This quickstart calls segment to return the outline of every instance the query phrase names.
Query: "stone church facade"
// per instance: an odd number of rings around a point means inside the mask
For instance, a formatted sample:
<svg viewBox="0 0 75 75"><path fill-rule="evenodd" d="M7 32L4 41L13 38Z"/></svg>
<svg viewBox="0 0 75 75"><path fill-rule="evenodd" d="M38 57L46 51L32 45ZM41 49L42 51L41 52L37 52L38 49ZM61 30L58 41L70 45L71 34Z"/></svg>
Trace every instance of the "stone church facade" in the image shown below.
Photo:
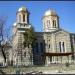
<svg viewBox="0 0 75 75"><path fill-rule="evenodd" d="M27 29L31 27L32 26L29 21L29 17L30 13L29 12L25 7L21 7L21 9L20 7L16 14L16 21L13 25L13 41L12 39L13 47L13 52L12 50L13 56L13 64L16 65L22 65L26 66L35 65L50 65L52 63L63 63L70 62L74 61L75 43L75 34L71 33L70 33L66 31L61 28L60 27L59 21L59 17L55 11L54 10L50 10L46 11L42 19L43 25L43 32L35 32L36 34L37 39L35 43L35 47L31 49L33 51L29 52L31 51L27 48L24 48L23 43L24 39L23 38L23 34L25 31L25 29Z"/></svg>

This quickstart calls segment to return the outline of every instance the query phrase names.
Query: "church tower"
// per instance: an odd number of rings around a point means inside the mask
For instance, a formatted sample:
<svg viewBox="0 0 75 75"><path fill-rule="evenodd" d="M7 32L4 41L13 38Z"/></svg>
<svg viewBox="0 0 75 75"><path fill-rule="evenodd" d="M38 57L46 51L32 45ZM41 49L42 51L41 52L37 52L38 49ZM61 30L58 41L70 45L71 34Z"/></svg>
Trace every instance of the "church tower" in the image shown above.
<svg viewBox="0 0 75 75"><path fill-rule="evenodd" d="M54 10L50 10L50 9L46 11L43 18L43 31L46 32L51 32L59 29L59 18L55 11Z"/></svg>
<svg viewBox="0 0 75 75"><path fill-rule="evenodd" d="M26 29L29 29L31 26L29 22L29 14L30 14L26 8L24 7L20 7L17 12L16 15L16 21L13 25L13 57L14 65L22 65L27 66L33 63L32 62L30 59L31 58L30 55L31 52L30 51L28 48L24 48L23 42L24 40L24 36L23 35Z"/></svg>
<svg viewBox="0 0 75 75"><path fill-rule="evenodd" d="M23 7L19 8L19 10L17 12L17 23L22 23L29 24L29 14L30 14L26 8L24 7Z"/></svg>

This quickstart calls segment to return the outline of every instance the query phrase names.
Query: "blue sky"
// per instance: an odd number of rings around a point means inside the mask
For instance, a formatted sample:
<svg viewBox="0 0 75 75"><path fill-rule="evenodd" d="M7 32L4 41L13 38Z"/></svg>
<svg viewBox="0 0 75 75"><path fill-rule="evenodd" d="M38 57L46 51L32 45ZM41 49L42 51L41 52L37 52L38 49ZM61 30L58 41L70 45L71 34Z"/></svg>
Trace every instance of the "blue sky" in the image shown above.
<svg viewBox="0 0 75 75"><path fill-rule="evenodd" d="M66 30L67 31L74 33L75 33L75 1L2 1L4 2L0 1L0 15L4 15L7 16L7 21L6 25L9 26L11 27L9 28L11 28L13 24L16 20L16 13L18 9L22 6L24 6L29 10L30 14L30 22L34 27L36 31L43 31L42 28L42 18L46 10L50 9L48 8L55 10L58 15L60 18L59 22L60 20L60 27Z"/></svg>

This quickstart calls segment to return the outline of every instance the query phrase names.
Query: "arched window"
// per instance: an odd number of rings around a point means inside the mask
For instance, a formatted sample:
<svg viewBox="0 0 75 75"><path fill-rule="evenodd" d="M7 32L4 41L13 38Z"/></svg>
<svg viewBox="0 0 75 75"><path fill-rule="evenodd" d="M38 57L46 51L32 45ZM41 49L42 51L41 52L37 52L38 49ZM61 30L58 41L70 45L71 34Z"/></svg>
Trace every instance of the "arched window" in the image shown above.
<svg viewBox="0 0 75 75"><path fill-rule="evenodd" d="M53 28L56 28L56 20L53 20Z"/></svg>
<svg viewBox="0 0 75 75"><path fill-rule="evenodd" d="M64 42L59 42L60 53L61 52L65 52L65 47Z"/></svg>
<svg viewBox="0 0 75 75"><path fill-rule="evenodd" d="M61 53L61 42L59 42L59 47Z"/></svg>
<svg viewBox="0 0 75 75"><path fill-rule="evenodd" d="M50 20L47 20L47 26L49 29L50 25Z"/></svg>
<svg viewBox="0 0 75 75"><path fill-rule="evenodd" d="M65 49L64 42L62 42L62 49L64 53L65 51Z"/></svg>
<svg viewBox="0 0 75 75"><path fill-rule="evenodd" d="M23 22L25 22L25 14L23 14Z"/></svg>
<svg viewBox="0 0 75 75"><path fill-rule="evenodd" d="M21 22L21 15L19 15L19 22Z"/></svg>

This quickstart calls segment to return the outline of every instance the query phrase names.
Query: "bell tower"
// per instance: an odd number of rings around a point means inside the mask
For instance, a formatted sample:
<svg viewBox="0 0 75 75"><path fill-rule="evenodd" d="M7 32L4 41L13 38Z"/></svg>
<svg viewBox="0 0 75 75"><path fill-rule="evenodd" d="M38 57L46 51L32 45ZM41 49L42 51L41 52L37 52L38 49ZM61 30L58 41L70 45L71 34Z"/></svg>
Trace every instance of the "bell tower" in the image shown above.
<svg viewBox="0 0 75 75"><path fill-rule="evenodd" d="M55 11L54 10L50 10L50 9L46 11L43 18L43 31L46 32L51 32L59 29L59 18Z"/></svg>
<svg viewBox="0 0 75 75"><path fill-rule="evenodd" d="M19 8L19 10L17 12L17 23L22 23L29 24L29 14L30 14L26 8L24 7L23 7Z"/></svg>
<svg viewBox="0 0 75 75"><path fill-rule="evenodd" d="M30 28L31 26L31 24L29 22L29 14L30 14L26 8L27 7L20 7L17 12L16 15L16 21L13 25L13 51L14 49L13 54L13 56L14 60L13 58L14 64L15 66L15 64L20 65L25 65L23 66L33 65L33 62L32 55L30 55L30 52L32 54L32 51L27 48L25 48L23 44L24 38L24 36L25 30Z"/></svg>

